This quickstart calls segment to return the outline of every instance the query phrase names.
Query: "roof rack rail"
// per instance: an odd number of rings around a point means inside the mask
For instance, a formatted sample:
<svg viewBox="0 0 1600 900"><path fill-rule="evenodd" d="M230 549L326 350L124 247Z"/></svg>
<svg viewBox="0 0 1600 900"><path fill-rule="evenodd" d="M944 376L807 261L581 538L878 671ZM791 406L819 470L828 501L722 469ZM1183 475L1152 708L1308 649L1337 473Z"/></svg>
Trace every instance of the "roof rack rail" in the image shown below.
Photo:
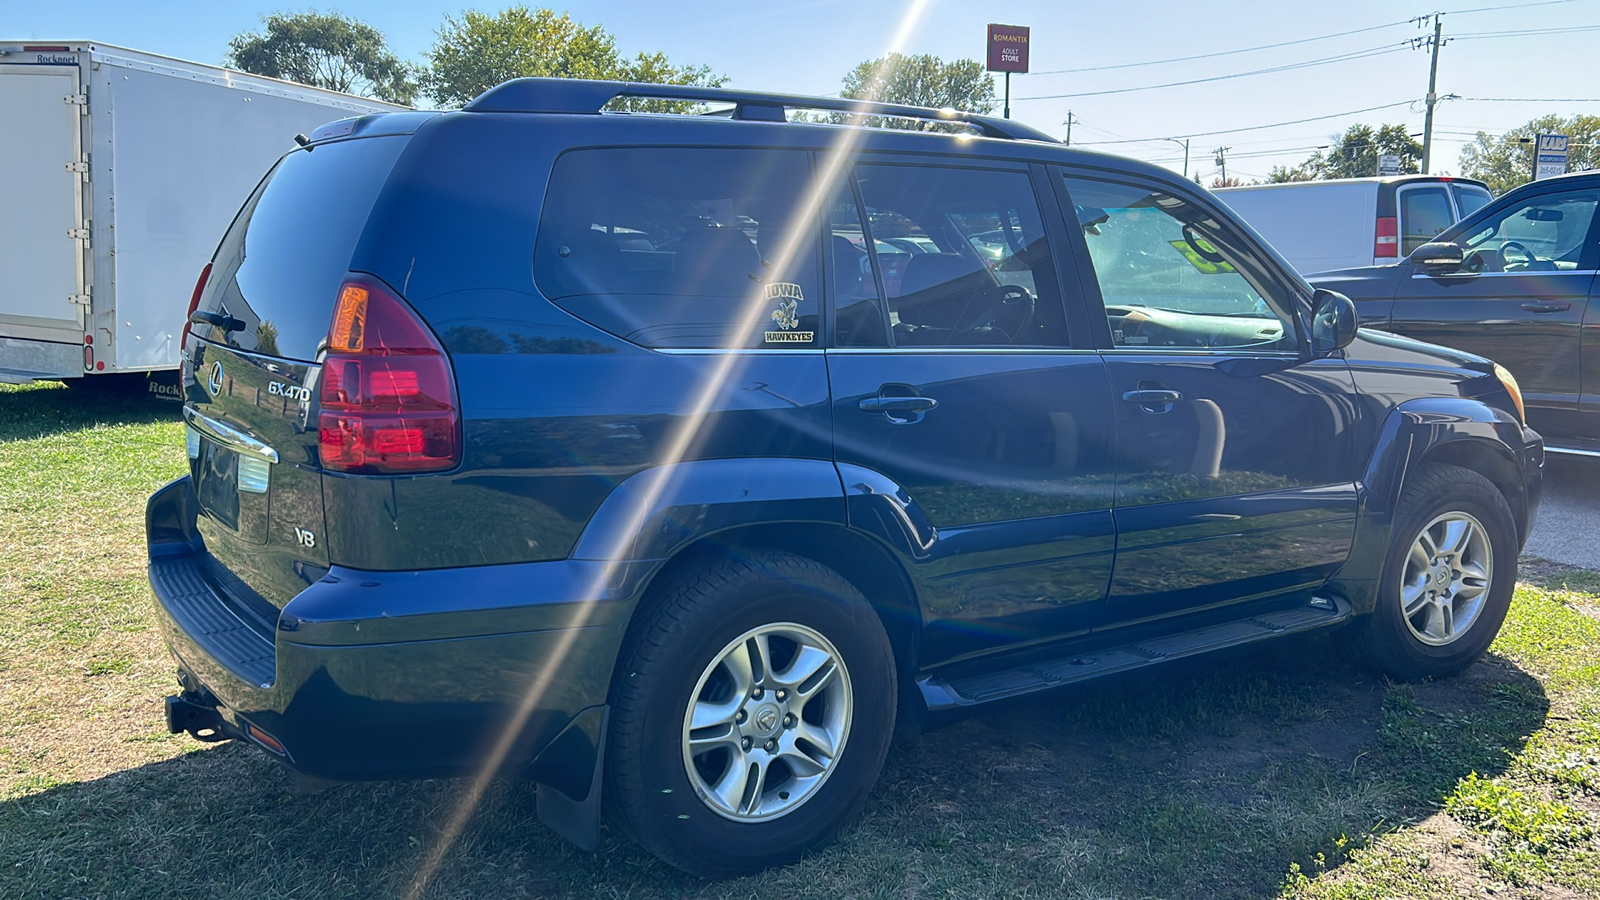
<svg viewBox="0 0 1600 900"><path fill-rule="evenodd" d="M937 109L834 97L818 97L692 86L552 78L518 78L489 89L463 108L468 111L597 114L613 99L626 98L733 104L732 118L753 121L784 122L790 109L829 111L957 124L971 127L985 136L1017 140L1058 141L1049 134L1018 122L949 109Z"/></svg>

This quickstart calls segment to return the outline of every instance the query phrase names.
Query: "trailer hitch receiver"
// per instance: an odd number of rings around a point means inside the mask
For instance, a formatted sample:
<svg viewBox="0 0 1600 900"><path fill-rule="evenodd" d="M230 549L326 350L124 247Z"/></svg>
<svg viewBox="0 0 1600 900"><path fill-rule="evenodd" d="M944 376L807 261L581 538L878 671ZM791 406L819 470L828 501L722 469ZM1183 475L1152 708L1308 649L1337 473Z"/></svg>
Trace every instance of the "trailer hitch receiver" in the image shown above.
<svg viewBox="0 0 1600 900"><path fill-rule="evenodd" d="M196 739L205 742L218 742L230 739L224 732L223 721L216 707L188 694L165 697L165 712L169 731L174 734L187 732Z"/></svg>

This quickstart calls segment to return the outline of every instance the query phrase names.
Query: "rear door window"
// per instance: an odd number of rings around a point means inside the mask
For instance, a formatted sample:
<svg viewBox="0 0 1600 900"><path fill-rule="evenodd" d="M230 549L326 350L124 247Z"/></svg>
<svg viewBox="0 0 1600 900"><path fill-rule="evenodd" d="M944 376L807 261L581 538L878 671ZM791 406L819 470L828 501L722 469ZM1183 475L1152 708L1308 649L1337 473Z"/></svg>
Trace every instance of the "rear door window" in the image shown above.
<svg viewBox="0 0 1600 900"><path fill-rule="evenodd" d="M893 346L962 347L1065 347L1069 344L1063 306L1032 180L1026 171L870 163L855 168L863 209L845 201L834 202L830 233L836 269L841 346L860 345L880 338L886 320Z"/></svg>
<svg viewBox="0 0 1600 900"><path fill-rule="evenodd" d="M1408 255L1417 248L1430 241L1455 222L1455 216L1446 188L1442 185L1436 186L1407 188L1400 192L1401 221L1401 255Z"/></svg>
<svg viewBox="0 0 1600 900"><path fill-rule="evenodd" d="M651 348L802 349L820 347L818 253L820 230L804 205L812 169L807 152L710 148L576 149L557 160L543 209L534 260L534 280L543 295L571 313L621 338Z"/></svg>

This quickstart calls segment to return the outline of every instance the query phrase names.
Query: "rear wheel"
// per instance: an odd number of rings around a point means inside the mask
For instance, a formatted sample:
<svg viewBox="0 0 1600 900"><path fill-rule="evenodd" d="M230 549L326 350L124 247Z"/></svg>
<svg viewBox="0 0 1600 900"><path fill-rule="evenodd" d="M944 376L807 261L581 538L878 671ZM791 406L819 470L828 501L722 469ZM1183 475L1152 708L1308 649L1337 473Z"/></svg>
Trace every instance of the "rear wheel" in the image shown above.
<svg viewBox="0 0 1600 900"><path fill-rule="evenodd" d="M679 580L652 599L635 626L614 693L607 798L615 816L646 849L682 870L708 877L727 877L789 862L825 842L859 813L882 767L893 728L896 686L891 648L876 613L847 580L813 561L780 552L762 552L717 562Z"/></svg>
<svg viewBox="0 0 1600 900"><path fill-rule="evenodd" d="M1456 466L1432 465L1420 469L1403 492L1379 587L1376 610L1357 627L1358 646L1377 669L1395 678L1411 679L1452 674L1467 667L1484 653L1497 634L1507 612L1514 585L1517 553L1516 528L1508 504L1493 483L1477 472Z"/></svg>

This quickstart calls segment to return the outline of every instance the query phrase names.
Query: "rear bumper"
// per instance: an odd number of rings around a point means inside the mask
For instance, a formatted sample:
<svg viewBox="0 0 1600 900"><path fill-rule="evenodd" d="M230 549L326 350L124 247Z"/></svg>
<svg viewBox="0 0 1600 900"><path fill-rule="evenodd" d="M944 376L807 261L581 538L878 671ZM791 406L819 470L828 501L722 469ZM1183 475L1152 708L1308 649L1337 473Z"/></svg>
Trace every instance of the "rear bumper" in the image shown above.
<svg viewBox="0 0 1600 900"><path fill-rule="evenodd" d="M275 623L264 623L207 576L205 550L191 532L181 541L174 526L194 507L187 477L157 492L149 501L150 581L162 634L179 663L185 699L217 707L225 735L250 739L305 775L338 780L440 777L478 772L509 728L516 736L500 767L545 781L579 796L587 791L611 675L621 639L644 579L644 566L565 561L407 572L366 572L335 567L288 602Z"/></svg>

